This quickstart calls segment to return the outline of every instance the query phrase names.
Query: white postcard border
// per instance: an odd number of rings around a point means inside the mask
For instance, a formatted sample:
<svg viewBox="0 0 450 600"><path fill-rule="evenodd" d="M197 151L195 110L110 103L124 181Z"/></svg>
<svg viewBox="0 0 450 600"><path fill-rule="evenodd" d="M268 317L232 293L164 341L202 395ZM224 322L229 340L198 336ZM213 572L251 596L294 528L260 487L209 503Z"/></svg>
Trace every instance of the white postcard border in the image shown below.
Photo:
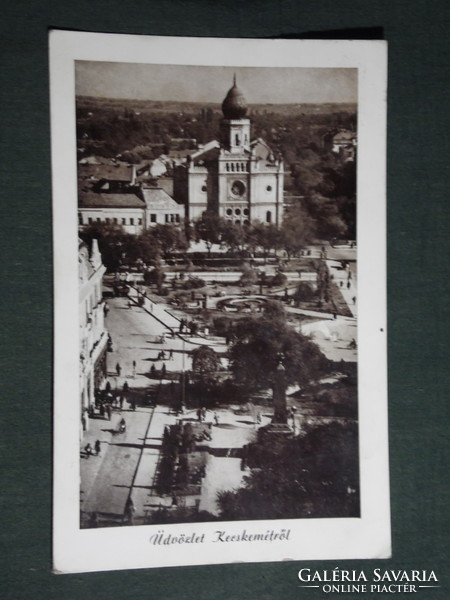
<svg viewBox="0 0 450 600"><path fill-rule="evenodd" d="M54 496L53 547L55 573L68 573L138 568L267 561L372 558L387 558L391 553L388 454L386 315L386 167L386 43L379 41L319 41L188 38L178 38L52 31L50 35L50 55L54 268ZM75 111L75 60L86 60L184 65L358 68L358 348L361 497L361 519L312 519L199 523L90 529L79 529L79 448L78 247ZM217 542L217 531L225 531L228 536L284 530L289 531L288 540ZM154 546L149 539L160 530L175 536L203 535L203 542Z"/></svg>

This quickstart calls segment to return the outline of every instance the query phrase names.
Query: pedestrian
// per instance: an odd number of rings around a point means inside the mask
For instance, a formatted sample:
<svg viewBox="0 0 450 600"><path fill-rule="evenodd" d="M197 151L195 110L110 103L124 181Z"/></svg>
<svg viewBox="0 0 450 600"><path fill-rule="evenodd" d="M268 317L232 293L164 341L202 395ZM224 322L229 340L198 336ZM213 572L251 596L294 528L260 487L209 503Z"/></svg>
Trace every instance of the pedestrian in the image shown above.
<svg viewBox="0 0 450 600"><path fill-rule="evenodd" d="M131 403L131 410L134 411L136 410L136 404L134 399L132 399L130 405Z"/></svg>
<svg viewBox="0 0 450 600"><path fill-rule="evenodd" d="M162 364L161 373L161 379L163 379L166 375L166 367L165 363Z"/></svg>
<svg viewBox="0 0 450 600"><path fill-rule="evenodd" d="M121 411L123 407L123 403L124 399L123 395L120 395L119 406L120 404L120 409Z"/></svg>
<svg viewBox="0 0 450 600"><path fill-rule="evenodd" d="M122 368L121 369L121 365L118 363L117 362L116 367L117 376L120 377Z"/></svg>
<svg viewBox="0 0 450 600"><path fill-rule="evenodd" d="M205 421L206 417L206 409L207 408L203 407L201 409L201 420L204 421Z"/></svg>
<svg viewBox="0 0 450 600"><path fill-rule="evenodd" d="M107 316L109 311L109 307L107 302L105 302L104 307L104 314L105 318Z"/></svg>
<svg viewBox="0 0 450 600"><path fill-rule="evenodd" d="M166 355L164 350L161 351L161 357L160 355L161 360L165 360L166 359Z"/></svg>
<svg viewBox="0 0 450 600"><path fill-rule="evenodd" d="M214 414L214 421L216 426L220 425L219 424L219 418L216 412Z"/></svg>
<svg viewBox="0 0 450 600"><path fill-rule="evenodd" d="M261 414L258 412L257 411L256 420L258 424L261 423Z"/></svg>
<svg viewBox="0 0 450 600"><path fill-rule="evenodd" d="M124 516L128 523L132 525L134 520L134 514L136 510L134 503L131 497L131 495L127 500L124 513Z"/></svg>
<svg viewBox="0 0 450 600"><path fill-rule="evenodd" d="M90 459L89 458L92 454L93 453L92 448L90 443L87 443L84 449L85 453L87 459Z"/></svg>
<svg viewBox="0 0 450 600"><path fill-rule="evenodd" d="M125 381L123 385L123 390L124 394L127 394L129 390L129 385L127 381Z"/></svg>
<svg viewBox="0 0 450 600"><path fill-rule="evenodd" d="M101 450L101 444L99 440L96 440L94 447L95 453L97 457L100 454Z"/></svg>
<svg viewBox="0 0 450 600"><path fill-rule="evenodd" d="M169 360L172 361L173 359L173 349L171 349L169 353Z"/></svg>
<svg viewBox="0 0 450 600"><path fill-rule="evenodd" d="M103 403L101 403L100 406L100 415L103 419L105 414L105 409Z"/></svg>
<svg viewBox="0 0 450 600"><path fill-rule="evenodd" d="M355 295L352 299L354 305L356 303L356 299Z"/></svg>
<svg viewBox="0 0 450 600"><path fill-rule="evenodd" d="M155 364L152 364L150 370L150 374L152 378L154 378L156 373L156 369Z"/></svg>
<svg viewBox="0 0 450 600"><path fill-rule="evenodd" d="M351 285L350 279L347 283L347 289L350 289Z"/></svg>
<svg viewBox="0 0 450 600"><path fill-rule="evenodd" d="M133 378L135 378L136 374L136 362L137 361L133 360L132 365Z"/></svg>
<svg viewBox="0 0 450 600"><path fill-rule="evenodd" d="M108 419L109 420L111 420L111 415L112 411L111 406L109 403L106 407L106 411Z"/></svg>

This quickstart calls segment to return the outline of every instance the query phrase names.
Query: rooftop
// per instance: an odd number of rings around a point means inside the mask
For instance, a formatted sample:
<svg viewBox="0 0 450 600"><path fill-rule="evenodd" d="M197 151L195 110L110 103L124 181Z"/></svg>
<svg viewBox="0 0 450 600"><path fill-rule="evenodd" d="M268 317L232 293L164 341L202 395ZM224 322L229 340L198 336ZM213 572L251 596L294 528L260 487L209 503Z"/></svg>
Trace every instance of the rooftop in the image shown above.
<svg viewBox="0 0 450 600"><path fill-rule="evenodd" d="M138 197L135 193L104 193L86 192L79 195L79 204L80 208L139 208L143 209L146 205L144 201Z"/></svg>

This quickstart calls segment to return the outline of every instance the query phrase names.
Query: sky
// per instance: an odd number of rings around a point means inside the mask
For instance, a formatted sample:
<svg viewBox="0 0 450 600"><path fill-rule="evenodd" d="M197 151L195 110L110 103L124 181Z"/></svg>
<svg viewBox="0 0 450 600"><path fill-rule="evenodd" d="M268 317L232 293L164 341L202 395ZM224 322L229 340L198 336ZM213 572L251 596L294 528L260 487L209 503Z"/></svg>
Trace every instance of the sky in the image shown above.
<svg viewBox="0 0 450 600"><path fill-rule="evenodd" d="M233 74L236 73L238 86L244 94L248 104L291 103L357 102L357 69L351 69L271 67L273 68L249 67L190 66L83 61L76 61L76 94L109 98L162 101L208 102L221 103L233 81Z"/></svg>

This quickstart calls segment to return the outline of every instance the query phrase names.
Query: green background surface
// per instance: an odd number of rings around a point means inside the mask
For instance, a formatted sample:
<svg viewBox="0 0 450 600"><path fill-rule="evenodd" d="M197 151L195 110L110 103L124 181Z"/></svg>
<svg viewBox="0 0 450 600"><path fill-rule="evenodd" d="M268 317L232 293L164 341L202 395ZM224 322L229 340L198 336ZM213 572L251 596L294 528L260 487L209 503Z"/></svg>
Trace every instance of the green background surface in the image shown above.
<svg viewBox="0 0 450 600"><path fill-rule="evenodd" d="M1 77L0 94L2 195L1 200L2 327L0 361L2 369L1 410L2 481L1 486L1 597L7 599L69 600L154 598L236 600L326 597L320 590L303 590L298 587L297 572L302 565L314 568L352 568L434 569L443 587L418 593L417 598L450 598L450 574L445 556L448 545L448 401L445 394L449 387L447 340L449 327L449 205L445 175L448 169L449 110L448 57L449 2L433 0L342 0L338 1L262 0L210 2L198 0L115 0L41 1L3 2L0 19ZM352 28L353 32L330 37L383 37L389 44L388 170L389 399L393 558L389 560L232 565L129 571L59 576L51 574L52 412L52 272L51 193L47 34L50 27L90 31L140 34L239 37L316 37L310 33Z"/></svg>

